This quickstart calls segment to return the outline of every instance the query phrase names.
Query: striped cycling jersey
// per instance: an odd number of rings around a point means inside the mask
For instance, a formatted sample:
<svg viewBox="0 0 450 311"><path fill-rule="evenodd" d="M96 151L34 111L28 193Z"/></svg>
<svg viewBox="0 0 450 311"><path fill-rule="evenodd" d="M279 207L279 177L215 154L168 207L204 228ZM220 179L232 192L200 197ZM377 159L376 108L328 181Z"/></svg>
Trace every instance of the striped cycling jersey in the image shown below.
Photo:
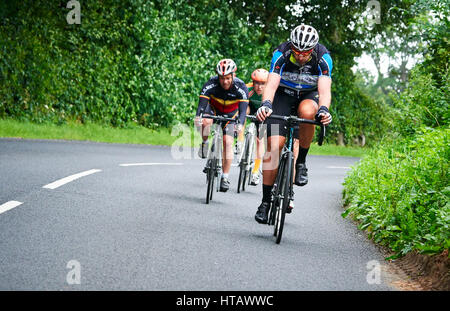
<svg viewBox="0 0 450 311"><path fill-rule="evenodd" d="M304 92L317 90L317 83L320 76L327 76L331 78L331 73L333 65L329 52L326 47L320 44L316 45L308 61L302 66L298 64L292 54L291 43L288 41L277 47L273 54L270 71L268 72L277 74L281 76L280 86Z"/></svg>
<svg viewBox="0 0 450 311"><path fill-rule="evenodd" d="M238 78L234 78L231 86L229 90L224 90L221 86L219 82L218 76L215 76L206 82L202 89L200 96L198 109L197 110L197 115L199 115L201 109L205 109L208 103L214 108L214 110L220 114L229 114L239 109L239 116L241 124L245 121L246 110L248 103L248 89L244 82Z"/></svg>

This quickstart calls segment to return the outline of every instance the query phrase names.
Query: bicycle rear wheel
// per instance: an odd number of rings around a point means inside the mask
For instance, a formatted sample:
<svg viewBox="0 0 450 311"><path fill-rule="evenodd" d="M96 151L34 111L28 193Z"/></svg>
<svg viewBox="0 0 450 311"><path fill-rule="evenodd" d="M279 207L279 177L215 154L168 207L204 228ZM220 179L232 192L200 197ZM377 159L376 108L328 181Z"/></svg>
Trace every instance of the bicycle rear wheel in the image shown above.
<svg viewBox="0 0 450 311"><path fill-rule="evenodd" d="M281 240L283 231L286 213L287 208L289 204L290 198L290 190L292 186L292 162L293 162L291 153L287 153L283 164L284 168L283 169L283 174L281 179L280 192L281 196L279 202L277 214L276 227L275 225L276 233L276 243L279 244Z"/></svg>

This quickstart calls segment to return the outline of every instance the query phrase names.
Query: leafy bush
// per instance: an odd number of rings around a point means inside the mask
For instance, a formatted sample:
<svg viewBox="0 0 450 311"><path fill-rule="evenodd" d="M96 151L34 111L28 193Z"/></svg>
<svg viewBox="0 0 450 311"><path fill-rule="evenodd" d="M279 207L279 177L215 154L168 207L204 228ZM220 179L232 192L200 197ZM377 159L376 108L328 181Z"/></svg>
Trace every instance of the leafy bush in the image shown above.
<svg viewBox="0 0 450 311"><path fill-rule="evenodd" d="M393 96L394 104L396 111L395 127L399 134L404 137L410 137L415 134L417 130L423 126L434 127L444 127L449 125L450 121L449 103L450 101L450 88L448 72L439 77L439 81L434 80L429 68L422 65L418 65L412 71L408 88L397 96Z"/></svg>
<svg viewBox="0 0 450 311"><path fill-rule="evenodd" d="M13 117L19 119L29 119L35 122L63 122L67 120L90 121L124 127L131 122L151 127L169 126L177 122L187 122L191 120L196 107L200 90L204 82L213 75L215 65L220 58L227 57L234 58L239 67L238 76L247 81L254 66L269 67L262 59L267 60L270 47L264 44L255 48L259 32L238 20L228 11L215 8L196 7L177 1L151 2L140 0L92 2L81 2L81 24L68 25L65 18L69 11L62 2L59 8L54 3L28 0L19 5L13 1L1 4L4 14L0 23L0 103L0 117Z"/></svg>
<svg viewBox="0 0 450 311"><path fill-rule="evenodd" d="M388 246L398 254L403 255L413 250L418 250L423 253L437 253L450 248L450 198L449 167L448 161L450 157L449 136L450 130L446 128L433 129L429 128L422 128L420 133L412 139L386 145L367 157L353 170L344 182L345 189L344 194L345 203L348 207L343 216L351 215L354 219L360 222L359 228L367 231L374 241Z"/></svg>
<svg viewBox="0 0 450 311"><path fill-rule="evenodd" d="M69 25L65 19L70 10L66 6L68 1L18 0L0 2L0 118L12 118L37 122L63 123L69 121L84 122L88 121L121 127L131 123L143 125L147 127L170 126L178 122L187 123L192 121L201 87L214 73L215 64L223 57L233 58L238 66L238 77L249 83L251 72L256 68L269 68L273 48L288 37L289 31L274 21L276 33L267 33L262 23L250 24L246 14L263 14L259 12L242 12L233 1L220 0L212 1L200 0L185 2L172 0L162 1L128 0L81 1L81 24ZM331 48L334 61L332 111L334 119L327 136L329 142L336 141L337 132L345 133L345 142L350 145L354 137L364 134L370 144L376 143L383 131L383 107L356 89L351 68L354 64L353 56L360 53L360 48L347 49L345 42L330 41L332 26L323 24L317 26L322 27L322 42ZM342 34L354 40L353 36L342 29ZM254 6L266 7L255 2ZM281 3L276 3L280 7L286 7Z"/></svg>

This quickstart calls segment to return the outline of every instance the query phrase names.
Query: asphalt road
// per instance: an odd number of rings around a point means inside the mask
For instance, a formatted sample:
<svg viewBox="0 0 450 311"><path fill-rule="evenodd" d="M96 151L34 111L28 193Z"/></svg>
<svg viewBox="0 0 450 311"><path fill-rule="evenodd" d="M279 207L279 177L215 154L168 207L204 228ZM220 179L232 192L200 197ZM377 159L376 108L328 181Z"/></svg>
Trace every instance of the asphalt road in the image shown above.
<svg viewBox="0 0 450 311"><path fill-rule="evenodd" d="M272 234L274 228L256 223L254 215L261 199L261 186L253 187L238 195L236 190L238 168L233 166L230 176L232 188L228 193L214 193L213 201L209 205L205 204L206 183L202 170L205 160L194 158L195 150L185 150L185 158L174 157L170 147L109 144L83 142L0 139L0 290L239 290L265 291L270 290L364 290L394 290L388 280L373 263L383 264L383 256L350 220L342 218L342 183L351 165L356 164L357 158L322 156L309 156L307 160L310 181L307 186L295 189L296 207L287 218L281 244L277 245ZM81 172L91 173L63 184L56 185L52 183Z"/></svg>

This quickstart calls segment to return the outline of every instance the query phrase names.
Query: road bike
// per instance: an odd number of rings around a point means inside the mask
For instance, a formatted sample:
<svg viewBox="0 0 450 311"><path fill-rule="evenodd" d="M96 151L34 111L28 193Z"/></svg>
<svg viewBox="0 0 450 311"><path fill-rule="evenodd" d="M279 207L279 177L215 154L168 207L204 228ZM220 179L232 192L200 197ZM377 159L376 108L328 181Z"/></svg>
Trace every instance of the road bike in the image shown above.
<svg viewBox="0 0 450 311"><path fill-rule="evenodd" d="M255 116L250 115L246 117L252 121L246 128L245 136L242 155L239 164L239 168L240 168L237 188L237 192L240 193L241 189L244 191L247 184L250 185L250 178L254 162L255 154L256 141L257 131L256 125L260 121L250 118Z"/></svg>
<svg viewBox="0 0 450 311"><path fill-rule="evenodd" d="M319 121L299 118L295 116L290 116L270 115L268 118L276 119L286 121L286 126L288 130L286 136L285 144L281 152L278 168L278 170L272 192L272 200L270 205L269 214L268 225L274 225L274 235L276 238L276 243L279 244L281 240L283 231L286 213L290 200L293 199L293 177L294 168L293 139L294 127L299 124L302 123L317 125L321 128L318 141L318 145L321 146L324 138L326 129L324 125ZM256 119L256 116L250 116L251 119Z"/></svg>
<svg viewBox="0 0 450 311"><path fill-rule="evenodd" d="M222 170L222 161L223 139L223 134L222 129L226 127L229 122L236 122L236 119L230 118L226 115L219 116L207 115L201 115L201 118L208 118L214 120L213 125L213 133L211 143L211 147L208 154L207 159L206 166L203 172L206 173L207 192L206 193L206 205L212 200L214 189L214 184L216 179L216 192L218 192L220 187L220 181Z"/></svg>

